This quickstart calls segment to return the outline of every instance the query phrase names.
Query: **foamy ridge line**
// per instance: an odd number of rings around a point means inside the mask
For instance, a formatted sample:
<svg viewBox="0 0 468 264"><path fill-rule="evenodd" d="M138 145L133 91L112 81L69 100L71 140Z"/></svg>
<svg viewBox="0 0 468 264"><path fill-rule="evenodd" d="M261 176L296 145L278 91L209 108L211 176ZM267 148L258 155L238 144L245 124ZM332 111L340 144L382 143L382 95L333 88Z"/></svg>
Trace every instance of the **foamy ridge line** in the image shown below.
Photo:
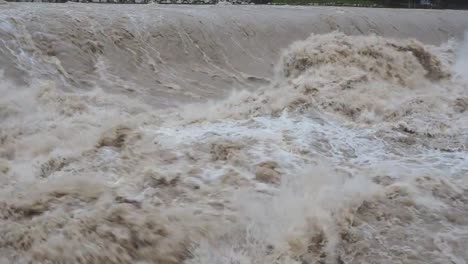
<svg viewBox="0 0 468 264"><path fill-rule="evenodd" d="M281 50L289 46L293 41L306 38L312 33L321 34L338 30L348 35L361 35L374 34L386 37L401 38L415 38L425 43L440 44L451 38L462 38L468 19L462 11L406 10L402 12L389 9L368 9L363 16L359 9L348 8L288 7L245 7L145 6L94 6L70 4L56 5L43 5L23 3L13 3L0 10L0 36L3 41L0 47L0 61L5 77L21 85L28 84L35 78L43 78L56 81L62 89L72 90L98 86L110 91L138 97L153 105L163 107L177 100L184 102L224 96L234 87L253 89L268 82L273 75L273 66L277 63ZM146 94L135 90L134 85L150 91ZM25 7L33 9L34 13L22 11Z"/></svg>

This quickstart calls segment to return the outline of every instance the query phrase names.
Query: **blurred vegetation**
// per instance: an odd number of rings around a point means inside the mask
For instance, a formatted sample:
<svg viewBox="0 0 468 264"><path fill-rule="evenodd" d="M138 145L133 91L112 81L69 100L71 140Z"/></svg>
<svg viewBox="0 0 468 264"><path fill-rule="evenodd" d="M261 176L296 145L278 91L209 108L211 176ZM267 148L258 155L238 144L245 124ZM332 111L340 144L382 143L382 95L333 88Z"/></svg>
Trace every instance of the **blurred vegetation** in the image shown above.
<svg viewBox="0 0 468 264"><path fill-rule="evenodd" d="M464 9L468 9L468 0L263 0L266 1L272 1L273 4L279 4L302 5L321 5L344 6L355 6L380 7L409 8L441 8Z"/></svg>
<svg viewBox="0 0 468 264"><path fill-rule="evenodd" d="M284 4L303 5L307 4L312 5L314 4L319 5L345 5L347 6L351 5L364 6L382 6L383 2L382 0L272 0L273 5L274 4Z"/></svg>

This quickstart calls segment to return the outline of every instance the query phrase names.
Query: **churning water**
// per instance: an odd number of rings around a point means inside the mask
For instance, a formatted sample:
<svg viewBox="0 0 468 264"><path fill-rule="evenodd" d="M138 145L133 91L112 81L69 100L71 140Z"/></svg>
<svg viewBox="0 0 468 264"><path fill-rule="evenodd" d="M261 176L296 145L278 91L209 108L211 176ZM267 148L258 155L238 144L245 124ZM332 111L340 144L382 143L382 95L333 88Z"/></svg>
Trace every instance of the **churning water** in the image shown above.
<svg viewBox="0 0 468 264"><path fill-rule="evenodd" d="M468 17L463 11L411 11L375 9L295 8L215 6L211 7L103 6L80 4L10 4L0 6L0 263L421 263L467 263L468 238L468 45L462 41Z"/></svg>

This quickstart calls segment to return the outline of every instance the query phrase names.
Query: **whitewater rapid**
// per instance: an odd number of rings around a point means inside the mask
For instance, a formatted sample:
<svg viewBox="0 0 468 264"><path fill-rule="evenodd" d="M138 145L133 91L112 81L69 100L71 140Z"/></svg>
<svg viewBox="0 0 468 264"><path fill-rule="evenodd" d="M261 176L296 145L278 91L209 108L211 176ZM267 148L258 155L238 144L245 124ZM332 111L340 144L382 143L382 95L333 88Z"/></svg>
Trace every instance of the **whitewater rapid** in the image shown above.
<svg viewBox="0 0 468 264"><path fill-rule="evenodd" d="M300 7L239 6L106 5L8 3L0 6L0 253L0 263L356 263L468 263L468 229L468 47L463 35L468 27L468 16L462 11Z"/></svg>

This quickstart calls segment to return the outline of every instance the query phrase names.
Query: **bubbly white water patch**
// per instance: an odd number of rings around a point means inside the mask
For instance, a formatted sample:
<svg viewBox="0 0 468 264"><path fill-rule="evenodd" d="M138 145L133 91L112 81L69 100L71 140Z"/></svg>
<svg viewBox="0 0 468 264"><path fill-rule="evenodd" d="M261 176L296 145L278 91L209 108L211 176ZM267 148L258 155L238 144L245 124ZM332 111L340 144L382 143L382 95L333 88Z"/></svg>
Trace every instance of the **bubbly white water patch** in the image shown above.
<svg viewBox="0 0 468 264"><path fill-rule="evenodd" d="M273 161L278 163L283 182L295 181L295 175L303 175L308 167L316 168L326 163L334 169L326 173L332 178L336 176L335 169L351 178L358 177L368 182L377 175L389 177L396 181L409 183L424 174L465 185L465 176L468 172L468 153L464 151L448 152L416 145L408 149L408 146L397 146L383 138L376 136L376 129L357 127L336 122L329 116L309 117L292 113L284 112L279 117L261 116L239 121L226 119L215 122L205 122L145 131L154 137L154 141L159 148L179 151L178 158L184 163L184 153L188 151L202 155L202 151L195 146L235 142L239 147L233 157L229 157L224 160L202 159L196 166L202 170L199 176L204 183L214 183L225 177L228 172L234 170L247 180L255 180L255 165L267 161ZM258 182L255 189L270 192L275 189ZM424 205L438 204L430 198L427 203L422 196L418 200Z"/></svg>

